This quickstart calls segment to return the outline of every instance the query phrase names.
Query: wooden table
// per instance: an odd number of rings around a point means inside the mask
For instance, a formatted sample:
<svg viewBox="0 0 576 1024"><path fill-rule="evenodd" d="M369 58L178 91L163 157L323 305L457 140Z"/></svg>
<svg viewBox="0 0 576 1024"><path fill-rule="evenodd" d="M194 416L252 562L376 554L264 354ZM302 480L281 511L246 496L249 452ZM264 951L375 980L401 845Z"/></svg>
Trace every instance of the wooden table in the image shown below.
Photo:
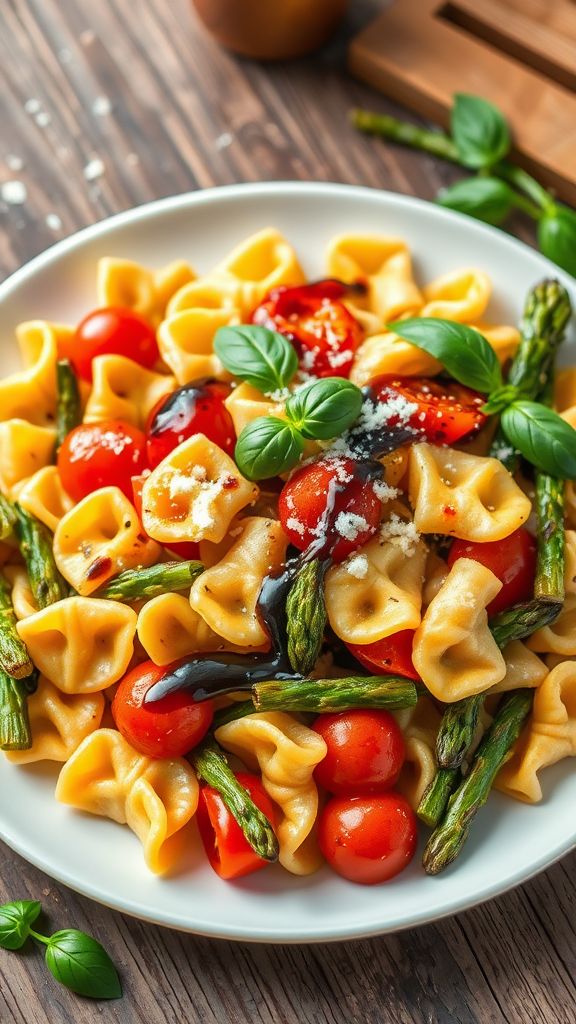
<svg viewBox="0 0 576 1024"><path fill-rule="evenodd" d="M348 79L342 70L345 39L380 6L375 0L358 0L339 37L316 59L266 67L236 59L218 50L198 25L185 0L5 0L0 8L0 66L4 73L0 117L0 181L17 180L27 187L25 203L0 205L0 269L7 274L59 238L112 213L161 196L227 182L296 178L353 182L430 198L459 172L422 155L385 147L378 141L357 136L346 124L346 109L360 103L399 113L391 104ZM1 847L0 899L41 898L53 928L75 926L89 930L105 943L121 970L126 995L120 1004L81 1001L51 981L38 955L0 953L0 1021L4 1024L88 1024L116 1022L235 1024L330 1024L426 1022L572 1024L576 1018L575 859L573 855L517 891L456 918L391 937L323 946L262 947L196 938L142 924L76 896ZM530 239L530 229L518 222L517 231Z"/></svg>

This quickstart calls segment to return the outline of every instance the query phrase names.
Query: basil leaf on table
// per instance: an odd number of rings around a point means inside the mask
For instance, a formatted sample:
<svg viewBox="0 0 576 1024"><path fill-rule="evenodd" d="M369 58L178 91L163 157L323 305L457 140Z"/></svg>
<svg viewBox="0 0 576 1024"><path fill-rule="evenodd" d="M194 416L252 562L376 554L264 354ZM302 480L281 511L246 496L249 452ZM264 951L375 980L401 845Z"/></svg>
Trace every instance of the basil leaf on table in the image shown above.
<svg viewBox="0 0 576 1024"><path fill-rule="evenodd" d="M290 422L271 416L263 416L254 420L243 429L238 439L235 450L235 460L241 472L247 479L256 480L272 477L295 466L301 457L303 450L303 441L299 432Z"/></svg>
<svg viewBox="0 0 576 1024"><path fill-rule="evenodd" d="M0 906L0 947L9 950L18 950L24 945L29 935L31 926L39 916L41 909L41 904L37 901L15 901Z"/></svg>
<svg viewBox="0 0 576 1024"><path fill-rule="evenodd" d="M528 401L517 401L503 411L501 419L502 429L508 441L532 464L547 474L564 479L576 479L576 430L554 411L539 403Z"/></svg>
<svg viewBox="0 0 576 1024"><path fill-rule="evenodd" d="M501 369L496 354L486 339L476 330L463 324L437 318L421 317L394 322L388 325L388 329L434 357L441 362L451 376L460 383L483 393L489 394L502 386L503 382Z"/></svg>
<svg viewBox="0 0 576 1024"><path fill-rule="evenodd" d="M49 939L46 947L45 962L55 979L72 991L80 995L98 999L113 999L120 998L122 994L121 984L115 967L106 951L97 940L76 929L66 929L54 933Z"/></svg>
<svg viewBox="0 0 576 1024"><path fill-rule="evenodd" d="M214 350L224 366L233 376L246 382L266 394L285 388L296 372L298 365L298 358L295 350L288 340L282 335L265 327L256 325L223 326L217 330L214 340Z"/></svg>
<svg viewBox="0 0 576 1024"><path fill-rule="evenodd" d="M538 243L543 254L569 273L576 277L576 212L567 207L557 204L552 212L544 214L538 222Z"/></svg>
<svg viewBox="0 0 576 1024"><path fill-rule="evenodd" d="M327 440L336 437L350 427L359 416L362 404L362 394L359 388L346 379L335 377L319 379L310 383L289 397L286 403L286 415L303 436L310 439Z"/></svg>
<svg viewBox="0 0 576 1024"><path fill-rule="evenodd" d="M493 225L500 225L511 212L514 206L514 195L512 189L502 180L492 177L477 177L457 182L453 185L440 191L436 201L443 206L466 214Z"/></svg>
<svg viewBox="0 0 576 1024"><path fill-rule="evenodd" d="M467 167L477 169L489 167L504 158L509 152L511 145L510 133L506 120L500 111L490 102L480 97L463 93L456 93L451 116L451 131L461 162Z"/></svg>

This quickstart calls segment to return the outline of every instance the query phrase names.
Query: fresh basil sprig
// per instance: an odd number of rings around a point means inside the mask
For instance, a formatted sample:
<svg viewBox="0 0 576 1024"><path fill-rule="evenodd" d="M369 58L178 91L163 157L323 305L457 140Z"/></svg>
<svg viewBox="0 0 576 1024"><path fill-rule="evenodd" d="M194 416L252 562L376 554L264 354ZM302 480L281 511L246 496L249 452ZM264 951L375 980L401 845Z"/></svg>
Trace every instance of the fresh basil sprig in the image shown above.
<svg viewBox="0 0 576 1024"><path fill-rule="evenodd" d="M515 205L514 194L510 186L499 178L487 176L463 179L440 191L437 198L439 204L474 217L492 225L499 225L508 217Z"/></svg>
<svg viewBox="0 0 576 1024"><path fill-rule="evenodd" d="M363 399L360 389L347 379L339 378L324 378L314 381L300 389L287 400L285 409L287 417L305 438L312 439L327 440L338 436L351 426L360 414Z"/></svg>
<svg viewBox="0 0 576 1024"><path fill-rule="evenodd" d="M555 412L540 403L522 400L514 402L503 411L501 421L502 429L508 440L527 460L543 472L562 479L576 479L576 430L565 420Z"/></svg>
<svg viewBox="0 0 576 1024"><path fill-rule="evenodd" d="M266 479L277 475L294 467L302 456L304 444L300 432L289 422L273 416L263 416L255 419L244 427L237 441L235 449L235 461L243 476L250 480Z"/></svg>
<svg viewBox="0 0 576 1024"><path fill-rule="evenodd" d="M256 325L239 325L218 328L214 338L214 351L224 366L234 377L250 384L265 394L271 394L284 389L291 381L298 367L297 353L286 337L265 327Z"/></svg>
<svg viewBox="0 0 576 1024"><path fill-rule="evenodd" d="M511 146L510 132L504 116L492 103L480 97L462 93L456 93L451 115L451 128L452 136L457 148L460 161L469 168L477 169L490 167L508 154Z"/></svg>
<svg viewBox="0 0 576 1024"><path fill-rule="evenodd" d="M444 366L452 377L464 385L484 393L488 394L503 386L502 372L496 354L486 339L475 329L459 323L443 319L422 317L399 321L388 325L388 329L434 357Z"/></svg>
<svg viewBox="0 0 576 1024"><path fill-rule="evenodd" d="M115 999L122 996L122 988L118 974L108 954L99 942L81 931L74 929L61 930L48 937L31 929L41 911L41 904L37 901L14 901L0 907L0 947L12 951L21 949L30 937L46 946L45 957L46 965L56 980L77 994L96 999Z"/></svg>

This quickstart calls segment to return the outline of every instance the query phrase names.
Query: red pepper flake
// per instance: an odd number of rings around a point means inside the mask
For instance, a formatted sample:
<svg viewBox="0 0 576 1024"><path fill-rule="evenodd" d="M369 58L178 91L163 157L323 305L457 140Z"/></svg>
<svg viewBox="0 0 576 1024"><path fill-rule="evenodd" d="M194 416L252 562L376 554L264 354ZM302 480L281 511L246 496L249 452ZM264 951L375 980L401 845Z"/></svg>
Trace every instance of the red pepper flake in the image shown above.
<svg viewBox="0 0 576 1024"><path fill-rule="evenodd" d="M446 505L443 510L445 515L450 516L455 516L456 514L456 510L453 506L449 505Z"/></svg>
<svg viewBox="0 0 576 1024"><path fill-rule="evenodd" d="M222 488L225 490L229 490L236 489L239 485L238 479L231 474L227 474L222 480Z"/></svg>
<svg viewBox="0 0 576 1024"><path fill-rule="evenodd" d="M112 561L110 557L102 556L95 559L89 567L86 573L86 580L91 581L103 575L109 571L112 566Z"/></svg>

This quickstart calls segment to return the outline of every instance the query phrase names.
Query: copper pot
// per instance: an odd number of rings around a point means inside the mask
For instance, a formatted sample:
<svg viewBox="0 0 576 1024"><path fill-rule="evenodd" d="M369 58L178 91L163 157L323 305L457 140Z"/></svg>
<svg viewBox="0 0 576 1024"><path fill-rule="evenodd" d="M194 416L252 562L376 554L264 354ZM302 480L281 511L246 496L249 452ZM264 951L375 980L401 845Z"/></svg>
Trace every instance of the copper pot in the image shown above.
<svg viewBox="0 0 576 1024"><path fill-rule="evenodd" d="M192 0L199 14L206 26L223 46L245 56L258 59L282 59L296 57L318 48L332 33L345 12L349 0Z"/></svg>

